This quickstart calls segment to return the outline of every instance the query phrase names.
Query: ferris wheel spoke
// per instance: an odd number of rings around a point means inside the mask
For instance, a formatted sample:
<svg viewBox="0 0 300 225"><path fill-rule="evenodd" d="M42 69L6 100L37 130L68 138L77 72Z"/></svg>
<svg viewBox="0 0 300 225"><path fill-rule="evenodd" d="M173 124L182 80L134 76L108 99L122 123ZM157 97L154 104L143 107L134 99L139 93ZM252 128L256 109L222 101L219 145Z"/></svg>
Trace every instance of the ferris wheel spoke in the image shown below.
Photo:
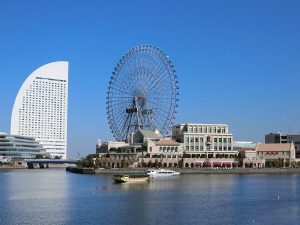
<svg viewBox="0 0 300 225"><path fill-rule="evenodd" d="M169 77L167 76L160 76L151 83L151 87L149 88L155 88L153 87L159 86L165 84L165 81L168 81ZM167 73L167 71L164 71L163 74L166 75Z"/></svg>
<svg viewBox="0 0 300 225"><path fill-rule="evenodd" d="M113 91L115 91L115 93L121 93L125 95L130 95L133 93L129 93L131 92L125 89L120 89L122 88L117 86L113 88Z"/></svg>

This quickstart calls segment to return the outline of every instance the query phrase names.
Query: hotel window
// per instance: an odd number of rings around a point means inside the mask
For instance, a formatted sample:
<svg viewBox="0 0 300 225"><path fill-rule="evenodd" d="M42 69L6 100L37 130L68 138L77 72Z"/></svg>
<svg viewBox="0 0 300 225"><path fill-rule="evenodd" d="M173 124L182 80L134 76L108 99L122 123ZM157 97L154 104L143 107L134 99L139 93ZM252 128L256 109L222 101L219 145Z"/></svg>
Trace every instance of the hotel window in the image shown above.
<svg viewBox="0 0 300 225"><path fill-rule="evenodd" d="M194 138L192 136L190 139L190 142L194 142Z"/></svg>
<svg viewBox="0 0 300 225"><path fill-rule="evenodd" d="M198 137L195 137L195 142L198 143L199 139Z"/></svg>
<svg viewBox="0 0 300 225"><path fill-rule="evenodd" d="M217 138L214 138L214 143L217 143Z"/></svg>

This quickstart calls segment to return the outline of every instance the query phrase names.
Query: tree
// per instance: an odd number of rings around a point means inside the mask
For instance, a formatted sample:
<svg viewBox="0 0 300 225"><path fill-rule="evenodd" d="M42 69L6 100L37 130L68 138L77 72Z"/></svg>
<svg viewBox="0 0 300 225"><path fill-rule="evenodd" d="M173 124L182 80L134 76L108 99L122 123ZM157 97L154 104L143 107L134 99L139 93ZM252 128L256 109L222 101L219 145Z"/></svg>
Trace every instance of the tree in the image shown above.
<svg viewBox="0 0 300 225"><path fill-rule="evenodd" d="M35 159L43 159L43 155L39 154L38 153L35 157Z"/></svg>
<svg viewBox="0 0 300 225"><path fill-rule="evenodd" d="M179 159L181 160L178 160L178 166L179 168L183 168L183 159Z"/></svg>

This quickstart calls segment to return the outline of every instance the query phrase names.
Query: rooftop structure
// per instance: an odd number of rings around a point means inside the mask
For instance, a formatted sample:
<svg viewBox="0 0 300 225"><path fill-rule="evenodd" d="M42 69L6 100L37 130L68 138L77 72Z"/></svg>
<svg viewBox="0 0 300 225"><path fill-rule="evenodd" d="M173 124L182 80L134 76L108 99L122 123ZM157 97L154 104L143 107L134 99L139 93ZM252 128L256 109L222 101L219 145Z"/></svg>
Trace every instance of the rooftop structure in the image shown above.
<svg viewBox="0 0 300 225"><path fill-rule="evenodd" d="M233 144L233 148L237 150L246 149L255 149L257 144L258 143L256 143L249 141L234 141Z"/></svg>
<svg viewBox="0 0 300 225"><path fill-rule="evenodd" d="M39 68L29 75L27 79L23 83L18 93L14 103L11 119L11 134L16 135L29 136L34 138L40 142L46 150L46 152L53 157L57 156L64 159L66 158L67 144L67 120L68 98L68 62L59 61L47 64Z"/></svg>

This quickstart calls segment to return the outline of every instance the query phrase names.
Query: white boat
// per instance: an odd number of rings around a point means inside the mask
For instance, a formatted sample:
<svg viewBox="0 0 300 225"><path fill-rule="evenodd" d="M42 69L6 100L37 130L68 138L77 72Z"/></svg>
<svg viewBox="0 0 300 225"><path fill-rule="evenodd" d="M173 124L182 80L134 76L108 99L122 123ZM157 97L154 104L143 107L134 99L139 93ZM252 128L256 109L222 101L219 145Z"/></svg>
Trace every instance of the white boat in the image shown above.
<svg viewBox="0 0 300 225"><path fill-rule="evenodd" d="M150 169L146 171L147 174L154 177L159 176L169 176L180 175L180 172L172 171L174 170L162 169Z"/></svg>

